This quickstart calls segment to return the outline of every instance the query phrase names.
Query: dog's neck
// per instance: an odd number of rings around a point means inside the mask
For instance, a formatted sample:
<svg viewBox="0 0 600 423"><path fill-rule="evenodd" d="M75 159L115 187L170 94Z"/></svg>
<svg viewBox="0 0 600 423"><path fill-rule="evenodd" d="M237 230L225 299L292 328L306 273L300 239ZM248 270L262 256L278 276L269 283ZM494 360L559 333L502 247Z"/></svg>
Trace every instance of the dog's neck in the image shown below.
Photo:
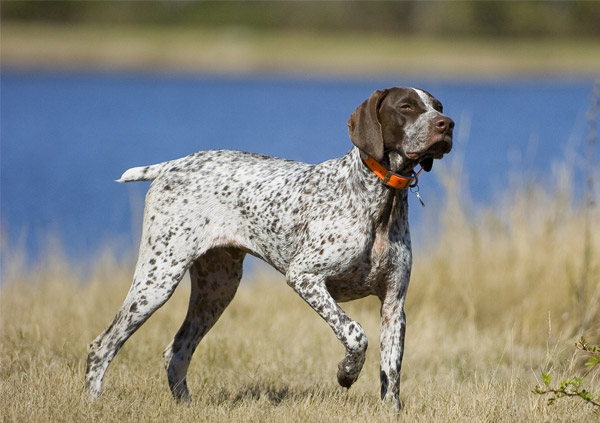
<svg viewBox="0 0 600 423"><path fill-rule="evenodd" d="M365 163L358 148L354 147L351 151L346 154L342 159L343 167L347 166L349 171L348 181L352 186L352 191L360 193L360 201L369 203L369 209L375 221L376 227L389 227L396 219L407 220L408 210L408 203L407 198L408 186L403 189L398 189L385 185L382 179L375 174Z"/></svg>

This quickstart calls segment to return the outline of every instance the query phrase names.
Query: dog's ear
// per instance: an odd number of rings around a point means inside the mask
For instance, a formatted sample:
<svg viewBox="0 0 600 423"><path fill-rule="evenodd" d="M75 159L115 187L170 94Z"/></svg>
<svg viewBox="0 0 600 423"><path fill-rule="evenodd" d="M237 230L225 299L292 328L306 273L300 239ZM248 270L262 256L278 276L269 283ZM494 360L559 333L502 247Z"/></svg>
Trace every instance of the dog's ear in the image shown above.
<svg viewBox="0 0 600 423"><path fill-rule="evenodd" d="M349 132L350 137L354 145L374 159L378 161L383 160L384 148L384 144L381 124L379 120L379 108L383 100L387 94L388 90L377 90L352 113L348 122Z"/></svg>

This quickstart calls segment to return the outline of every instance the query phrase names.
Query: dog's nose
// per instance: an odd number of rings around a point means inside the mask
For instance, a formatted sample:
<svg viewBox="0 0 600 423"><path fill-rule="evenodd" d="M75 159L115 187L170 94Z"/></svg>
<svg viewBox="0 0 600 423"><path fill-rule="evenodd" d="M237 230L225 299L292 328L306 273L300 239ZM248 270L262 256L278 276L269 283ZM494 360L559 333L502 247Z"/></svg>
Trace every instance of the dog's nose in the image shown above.
<svg viewBox="0 0 600 423"><path fill-rule="evenodd" d="M435 128L441 133L446 133L450 131L454 128L454 123L452 119L448 118L448 117L443 116L439 118L435 124Z"/></svg>

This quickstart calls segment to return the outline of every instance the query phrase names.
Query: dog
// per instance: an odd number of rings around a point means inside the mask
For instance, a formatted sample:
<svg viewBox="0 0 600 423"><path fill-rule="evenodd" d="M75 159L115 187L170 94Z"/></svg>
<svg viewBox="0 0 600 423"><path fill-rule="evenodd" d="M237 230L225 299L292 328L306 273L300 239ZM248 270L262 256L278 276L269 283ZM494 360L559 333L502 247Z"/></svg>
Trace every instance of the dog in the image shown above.
<svg viewBox="0 0 600 423"><path fill-rule="evenodd" d="M338 303L375 295L381 300L380 371L382 401L400 409L399 390L406 324L404 305L411 272L412 256L408 219L407 189L417 184L416 165L429 172L434 161L451 151L454 122L443 114L441 103L426 91L414 88L396 87L376 91L351 114L348 124L352 148L345 156L313 165L256 154L225 150L202 151L176 160L127 170L118 182L153 181L147 194L139 254L132 285L123 304L110 325L89 346L85 382L87 393L99 396L107 367L125 341L170 297L187 270L191 274L191 290L189 306L184 322L163 354L170 388L175 398L190 399L186 377L191 358L198 344L221 315L236 293L242 274L242 264L246 253L260 258L285 275L287 283L326 321L345 348L345 356L338 365L337 380L341 386L348 388L356 381L362 368L368 343L364 330L339 307Z"/></svg>

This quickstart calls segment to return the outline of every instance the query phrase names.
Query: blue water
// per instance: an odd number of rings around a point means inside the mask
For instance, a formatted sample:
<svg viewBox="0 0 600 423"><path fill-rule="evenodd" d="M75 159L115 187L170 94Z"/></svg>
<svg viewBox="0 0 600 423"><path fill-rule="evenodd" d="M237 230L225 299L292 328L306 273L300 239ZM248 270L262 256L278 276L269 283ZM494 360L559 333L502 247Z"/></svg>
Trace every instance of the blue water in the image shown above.
<svg viewBox="0 0 600 423"><path fill-rule="evenodd" d="M197 76L102 73L72 73L5 72L1 75L1 224L10 249L21 245L34 261L44 248L49 232L60 238L68 255L76 259L86 257L108 243L121 252L131 250L139 230L141 212L147 183L121 185L112 181L129 167L169 160L203 149L239 149L314 163L345 154L351 148L346 125L349 114L375 89L398 85L418 86L427 89L444 103L445 112L457 122L454 152L445 160L462 157L468 179L464 186L476 203L488 203L499 190L505 189L510 175L516 172L543 178L551 172L554 164L574 160L576 175L588 129L585 114L590 101L592 80L527 80L496 82L450 82L412 79L345 81L254 77L240 78ZM428 203L427 213L441 213L439 170L435 165L433 172L421 178L421 192ZM417 235L425 213L411 195L412 233Z"/></svg>

